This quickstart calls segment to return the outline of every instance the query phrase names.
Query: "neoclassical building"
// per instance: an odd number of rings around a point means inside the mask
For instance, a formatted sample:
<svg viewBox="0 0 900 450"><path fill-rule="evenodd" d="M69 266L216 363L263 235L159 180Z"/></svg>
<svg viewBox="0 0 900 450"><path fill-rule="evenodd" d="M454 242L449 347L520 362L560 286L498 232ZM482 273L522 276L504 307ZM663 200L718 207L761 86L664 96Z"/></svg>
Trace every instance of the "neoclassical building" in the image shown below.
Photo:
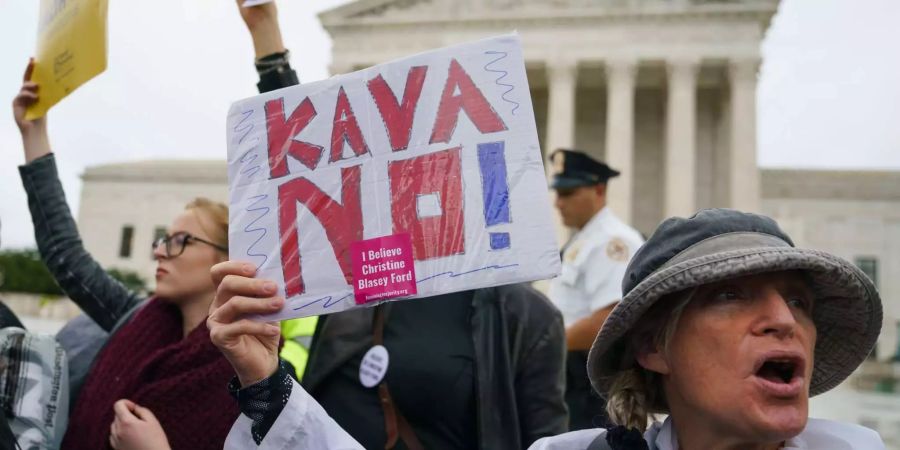
<svg viewBox="0 0 900 450"><path fill-rule="evenodd" d="M164 234L174 219L184 211L185 205L197 197L203 197L228 204L227 167L225 161L154 160L112 164L88 167L82 175L83 183L77 221L84 245L105 268L124 269L138 273L151 287L155 285L156 262L152 254L151 245L154 240Z"/></svg>
<svg viewBox="0 0 900 450"><path fill-rule="evenodd" d="M539 135L544 151L560 147L581 147L624 173L610 184L610 207L648 235L665 216L688 215L701 208L722 206L762 212L777 219L799 246L830 251L858 264L876 281L885 302L884 329L874 357L882 361L896 354L900 316L900 172L832 171L758 168L756 152L756 93L761 41L779 2L773 0L359 0L321 14L321 21L334 40L332 73L342 73L427 50L518 30L522 38ZM194 196L227 199L226 165L224 161L149 161L92 167L85 171L79 223L86 247L106 266L136 270L152 283L155 264L148 249L151 242ZM896 397L850 391L824 398L815 408L827 417L861 423L879 430L891 449L900 446L900 414ZM863 374L844 385L866 382L877 375Z"/></svg>
<svg viewBox="0 0 900 450"><path fill-rule="evenodd" d="M651 232L663 217L689 214L700 208L723 206L755 211L760 209L759 172L756 167L756 90L761 41L778 4L777 0L359 0L320 14L320 19L333 40L332 73L342 73L427 50L515 31L521 35L539 135L544 151L565 147L583 149L623 172L609 187L610 204L619 215L645 233Z"/></svg>

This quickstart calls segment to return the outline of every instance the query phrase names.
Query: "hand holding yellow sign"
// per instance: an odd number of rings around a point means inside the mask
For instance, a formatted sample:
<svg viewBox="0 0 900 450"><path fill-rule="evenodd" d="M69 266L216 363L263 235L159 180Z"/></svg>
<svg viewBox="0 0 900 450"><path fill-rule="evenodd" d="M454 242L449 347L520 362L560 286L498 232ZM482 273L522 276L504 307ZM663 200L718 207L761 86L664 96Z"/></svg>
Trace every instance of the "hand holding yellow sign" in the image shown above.
<svg viewBox="0 0 900 450"><path fill-rule="evenodd" d="M108 0L41 0L40 20L38 30L38 43L32 80L41 85L41 97L27 109L26 120L32 120L45 115L47 110L84 83L105 70L107 62L106 55L106 29Z"/></svg>

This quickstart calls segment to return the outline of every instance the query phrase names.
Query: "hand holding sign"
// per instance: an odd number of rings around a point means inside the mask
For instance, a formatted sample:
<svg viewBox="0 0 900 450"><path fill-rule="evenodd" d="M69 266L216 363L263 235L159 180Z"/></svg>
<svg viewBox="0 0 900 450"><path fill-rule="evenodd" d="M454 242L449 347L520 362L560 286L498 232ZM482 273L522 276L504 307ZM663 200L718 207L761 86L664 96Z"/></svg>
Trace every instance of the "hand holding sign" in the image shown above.
<svg viewBox="0 0 900 450"><path fill-rule="evenodd" d="M282 40L280 29L278 22L278 14L275 2L267 2L250 7L242 0L237 0L238 9L245 24L252 37L256 59L262 58L277 53L285 52L285 48Z"/></svg>
<svg viewBox="0 0 900 450"><path fill-rule="evenodd" d="M276 370L278 363L278 350L281 330L278 325L251 321L247 316L273 313L281 308L284 302L282 298L275 296L274 283L251 278L255 270L252 265L235 261L226 261L212 267L211 274L216 287L216 296L211 304L207 324L210 331L210 340L218 347L233 366L242 386L253 384L272 375Z"/></svg>
<svg viewBox="0 0 900 450"><path fill-rule="evenodd" d="M34 68L34 61L30 60L23 77L23 84L18 94L13 101L13 112L15 121L21 133L26 162L30 162L49 153L50 147L46 124L47 122L46 116L31 119L27 118L27 110L40 100L40 86L31 80Z"/></svg>
<svg viewBox="0 0 900 450"><path fill-rule="evenodd" d="M258 263L261 276L277 280L287 300L284 310L269 318L286 318L330 313L397 298L419 297L552 277L560 271L546 182L520 45L517 36L506 36L435 51L323 81L281 90L234 103L228 118L229 178L231 192L230 257Z"/></svg>
<svg viewBox="0 0 900 450"><path fill-rule="evenodd" d="M258 3L250 4L250 2L243 0L237 0L241 16L248 28L252 31L256 26L277 20L277 11L276 4L271 0Z"/></svg>
<svg viewBox="0 0 900 450"><path fill-rule="evenodd" d="M23 78L23 84L18 95L14 98L13 105L13 113L16 124L23 136L33 133L36 129L45 127L46 121L45 117L36 118L31 120L26 118L27 110L30 106L38 101L39 85L31 80L34 68L34 61L32 58L26 68Z"/></svg>

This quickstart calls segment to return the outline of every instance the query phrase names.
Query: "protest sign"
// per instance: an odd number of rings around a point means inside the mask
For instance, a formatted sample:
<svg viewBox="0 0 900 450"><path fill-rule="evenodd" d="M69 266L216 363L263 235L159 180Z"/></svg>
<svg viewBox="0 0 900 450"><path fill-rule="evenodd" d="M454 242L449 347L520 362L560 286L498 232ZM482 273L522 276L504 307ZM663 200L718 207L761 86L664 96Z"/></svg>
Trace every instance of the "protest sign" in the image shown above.
<svg viewBox="0 0 900 450"><path fill-rule="evenodd" d="M560 262L545 176L519 38L511 35L438 50L321 81L279 90L233 103L227 119L228 164L230 191L230 258L257 264L258 277L277 280L287 301L282 311L266 319L279 319L331 313L401 298L412 298L553 277L559 273Z"/></svg>
<svg viewBox="0 0 900 450"><path fill-rule="evenodd" d="M44 116L49 109L80 86L106 69L107 13L108 0L41 0L37 48L32 80L40 84L40 96L39 101L30 106L26 113L26 119L31 120Z"/></svg>

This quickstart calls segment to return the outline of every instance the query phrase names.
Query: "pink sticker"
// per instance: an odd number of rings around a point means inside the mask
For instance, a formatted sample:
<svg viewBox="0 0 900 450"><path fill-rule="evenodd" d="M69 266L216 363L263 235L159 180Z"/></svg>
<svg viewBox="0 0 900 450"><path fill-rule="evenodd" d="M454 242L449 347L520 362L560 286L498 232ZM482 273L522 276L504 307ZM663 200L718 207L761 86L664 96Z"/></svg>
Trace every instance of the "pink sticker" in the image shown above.
<svg viewBox="0 0 900 450"><path fill-rule="evenodd" d="M409 234L405 233L353 242L350 249L353 267L353 276L355 300L357 304L361 304L417 294L411 239Z"/></svg>

